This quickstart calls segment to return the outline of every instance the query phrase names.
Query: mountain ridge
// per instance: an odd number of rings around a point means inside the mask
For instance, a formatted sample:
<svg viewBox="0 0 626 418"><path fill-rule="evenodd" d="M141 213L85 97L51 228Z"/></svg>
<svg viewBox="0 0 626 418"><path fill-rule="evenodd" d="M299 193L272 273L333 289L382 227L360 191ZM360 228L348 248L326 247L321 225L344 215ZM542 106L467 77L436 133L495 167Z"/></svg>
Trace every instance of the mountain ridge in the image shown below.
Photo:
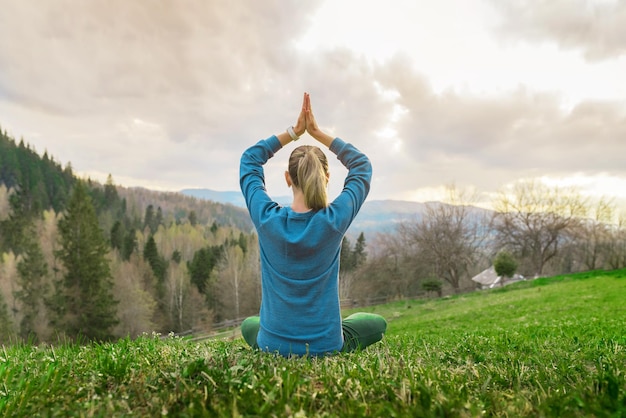
<svg viewBox="0 0 626 418"><path fill-rule="evenodd" d="M353 222L348 232L348 236L356 236L362 232L366 234L375 233L393 233L398 224L407 221L415 221L420 219L426 207L427 203L408 201L389 199L381 200L366 200L358 215ZM242 194L238 191L220 191L199 188L197 189L184 189L180 191L181 194L205 200L211 200L219 203L230 204L236 206L245 208L245 202ZM291 196L280 196L273 198L279 203L283 205L287 205L291 203Z"/></svg>

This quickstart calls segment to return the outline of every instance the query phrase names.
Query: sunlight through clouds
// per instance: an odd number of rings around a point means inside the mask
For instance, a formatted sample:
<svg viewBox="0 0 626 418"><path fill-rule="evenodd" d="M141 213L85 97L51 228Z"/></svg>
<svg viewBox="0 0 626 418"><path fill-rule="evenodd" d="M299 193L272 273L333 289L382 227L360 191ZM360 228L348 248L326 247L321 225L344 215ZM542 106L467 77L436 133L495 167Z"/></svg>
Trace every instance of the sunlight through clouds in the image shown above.
<svg viewBox="0 0 626 418"><path fill-rule="evenodd" d="M551 186L566 187L574 187L579 189L585 195L596 198L607 197L614 197L626 203L626 178L622 178L604 173L594 175L575 174L573 175L560 177L548 176L543 176L539 179L547 185Z"/></svg>
<svg viewBox="0 0 626 418"><path fill-rule="evenodd" d="M65 1L62 13L54 0L0 1L0 128L64 163L70 162L75 172L101 176L112 174L122 185L177 190L193 187L227 191L238 190L237 165L244 148L295 123L304 90L310 93L318 123L331 133L355 144L372 158L375 179L369 199L430 199L445 183L481 190L486 197L520 178L545 178L582 187L590 195L625 196L626 114L626 52L623 46L626 24L626 3L620 1L556 0L549 2L482 0L396 0L392 4L373 0L314 0L307 2L212 1L192 0L155 7L151 0ZM268 176L268 189L283 191L282 160L276 162L277 176ZM334 179L339 179L344 168L333 165ZM340 181L332 186L334 191L342 189ZM301 143L314 143L306 134Z"/></svg>

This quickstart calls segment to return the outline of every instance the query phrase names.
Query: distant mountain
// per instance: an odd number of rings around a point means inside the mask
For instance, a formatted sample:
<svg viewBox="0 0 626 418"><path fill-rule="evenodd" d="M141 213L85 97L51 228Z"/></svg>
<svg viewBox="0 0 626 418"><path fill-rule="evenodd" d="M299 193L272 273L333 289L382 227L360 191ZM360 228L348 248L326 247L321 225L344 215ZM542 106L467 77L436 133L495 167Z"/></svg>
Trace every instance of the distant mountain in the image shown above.
<svg viewBox="0 0 626 418"><path fill-rule="evenodd" d="M241 192L229 191L216 191L208 189L184 189L179 192L182 194L200 199L212 201L222 203L226 203L241 207L245 207L245 202L243 196Z"/></svg>
<svg viewBox="0 0 626 418"><path fill-rule="evenodd" d="M179 192L182 194L200 199L213 201L215 202L229 204L244 208L246 207L244 198L240 191L218 191L207 189L184 189ZM281 196L273 198L279 203L283 205L290 204L292 199L291 196Z"/></svg>
<svg viewBox="0 0 626 418"><path fill-rule="evenodd" d="M393 200L374 200L372 201L366 201L351 226L349 233L356 234L363 232L367 235L371 233L381 232L390 233L394 232L398 224L407 221L416 221L422 218L425 208L425 203L407 201Z"/></svg>
<svg viewBox="0 0 626 418"><path fill-rule="evenodd" d="M424 203L394 200L376 200L372 201L366 201L364 205L354 221L349 231L349 235L353 236L363 232L367 235L372 233L381 232L394 232L395 228L400 222L420 219L425 207ZM245 207L245 202L241 192L229 191L216 191L208 189L183 189L180 193L200 199L209 200L221 203L231 204L240 207ZM275 198L275 200L281 204L286 205L290 204L292 199L289 195Z"/></svg>

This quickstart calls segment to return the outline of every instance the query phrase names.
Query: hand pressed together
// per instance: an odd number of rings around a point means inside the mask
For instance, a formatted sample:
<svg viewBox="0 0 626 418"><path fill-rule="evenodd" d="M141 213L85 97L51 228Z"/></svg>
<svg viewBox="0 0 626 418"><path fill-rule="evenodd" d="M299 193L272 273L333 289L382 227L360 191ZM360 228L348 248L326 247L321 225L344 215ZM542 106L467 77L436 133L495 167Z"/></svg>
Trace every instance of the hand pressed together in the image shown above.
<svg viewBox="0 0 626 418"><path fill-rule="evenodd" d="M294 126L294 130L296 134L296 135L300 136L305 133L306 127L306 107L305 107L308 95L307 93L304 93L304 97L301 111L299 115L296 123Z"/></svg>
<svg viewBox="0 0 626 418"><path fill-rule="evenodd" d="M302 109L298 118L297 125L298 128L294 127L294 129L299 136L305 131L315 139L328 147L329 147L333 139L333 138L322 131L319 127L313 113L309 94L305 92L303 99ZM302 120L304 120L304 130L302 126Z"/></svg>

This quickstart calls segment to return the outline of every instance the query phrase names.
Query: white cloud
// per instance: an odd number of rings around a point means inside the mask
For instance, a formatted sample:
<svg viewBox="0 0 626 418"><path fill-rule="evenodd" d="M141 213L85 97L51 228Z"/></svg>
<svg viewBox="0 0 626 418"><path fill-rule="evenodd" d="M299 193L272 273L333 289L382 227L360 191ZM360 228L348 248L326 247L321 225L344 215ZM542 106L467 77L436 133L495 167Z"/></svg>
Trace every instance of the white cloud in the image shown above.
<svg viewBox="0 0 626 418"><path fill-rule="evenodd" d="M521 0L504 1L492 0L494 5L502 12L501 34L510 39L527 40L533 42L540 42L544 41L553 42L565 49L573 49L582 51L585 58L591 61L603 60L626 54L626 3L619 0L536 0L531 1Z"/></svg>
<svg viewBox="0 0 626 418"><path fill-rule="evenodd" d="M497 3L485 0L397 1L393 7L376 1L335 0L327 2L191 0L182 4L150 1L0 0L0 126L65 163L70 161L76 171L102 177L111 172L117 183L163 189L205 187L220 190L238 189L238 159L244 148L295 123L303 91L310 91L317 119L326 130L354 143L369 155L374 164L373 198L418 196L416 190L438 190L442 184L457 183L488 191L521 177L550 175L561 179L576 174L626 179L621 156L625 154L626 120L626 84L622 83L626 60L620 51L621 26L609 22L621 22L623 3L580 8L579 1ZM566 28L554 28L555 9L571 20L589 21L593 29L589 38L570 37ZM268 187L278 195L288 194L282 175L288 150L267 167ZM331 193L341 190L343 169L332 162ZM594 12L613 7L615 17L594 21ZM593 51L605 51L593 63L583 58ZM536 23L542 28L539 32L528 32ZM603 38L608 48L599 48Z"/></svg>

